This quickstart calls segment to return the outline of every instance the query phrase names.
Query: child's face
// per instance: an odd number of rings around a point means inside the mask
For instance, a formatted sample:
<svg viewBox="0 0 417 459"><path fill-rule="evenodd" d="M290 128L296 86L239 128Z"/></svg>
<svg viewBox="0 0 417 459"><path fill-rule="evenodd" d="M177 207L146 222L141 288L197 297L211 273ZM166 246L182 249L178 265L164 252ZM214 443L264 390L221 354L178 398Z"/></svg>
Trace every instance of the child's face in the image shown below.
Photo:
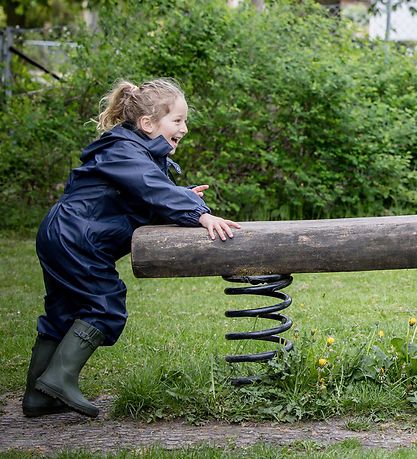
<svg viewBox="0 0 417 459"><path fill-rule="evenodd" d="M174 149L169 153L173 155L182 137L186 135L188 131L186 123L188 112L188 106L185 100L182 96L178 96L171 107L170 112L163 117L156 123L152 123L152 132L147 133L152 140L162 134L168 142Z"/></svg>

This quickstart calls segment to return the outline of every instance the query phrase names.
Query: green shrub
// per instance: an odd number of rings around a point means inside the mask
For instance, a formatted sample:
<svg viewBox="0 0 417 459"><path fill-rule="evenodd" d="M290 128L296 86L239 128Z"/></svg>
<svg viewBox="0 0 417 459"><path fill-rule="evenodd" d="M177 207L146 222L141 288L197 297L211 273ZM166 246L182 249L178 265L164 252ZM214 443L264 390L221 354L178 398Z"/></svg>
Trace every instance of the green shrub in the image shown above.
<svg viewBox="0 0 417 459"><path fill-rule="evenodd" d="M79 154L80 142L87 141L86 131L75 124L75 110L71 110L62 95L62 88L57 88L40 96L31 98L15 97L8 103L7 111L0 113L0 123L3 127L0 133L0 211L3 216L0 227L32 227L38 224L46 210L62 192L68 171L77 164L76 158Z"/></svg>
<svg viewBox="0 0 417 459"><path fill-rule="evenodd" d="M73 58L76 69L54 93L54 97L43 97L29 112L38 121L36 133L43 141L35 140L29 153L26 135L35 134L26 128L27 121L14 112L21 125L14 134L7 154L0 153L1 158L17 154L42 158L47 143L52 160L43 162L49 169L31 177L25 164L20 181L12 187L3 167L0 171L1 188L0 205L7 208L10 195L25 194L30 182L39 201L62 180L69 166L63 158L74 157L92 135L92 130L82 124L97 113L98 99L120 77L137 81L158 76L172 76L180 81L194 110L190 115L190 132L176 155L185 172L181 183L208 183L207 201L215 212L243 220L338 217L414 213L417 202L416 148L417 76L415 71L416 59L405 50L383 43L352 40L350 28L326 16L320 6L311 1L295 2L288 0L273 3L261 14L247 2L239 9L229 9L223 0L204 2L193 0L159 1L149 3L129 1L116 5L108 1L100 10L100 31L93 34L79 33L79 45ZM14 220L1 223L12 225L19 220L19 213ZM41 170L43 161L34 160Z"/></svg>

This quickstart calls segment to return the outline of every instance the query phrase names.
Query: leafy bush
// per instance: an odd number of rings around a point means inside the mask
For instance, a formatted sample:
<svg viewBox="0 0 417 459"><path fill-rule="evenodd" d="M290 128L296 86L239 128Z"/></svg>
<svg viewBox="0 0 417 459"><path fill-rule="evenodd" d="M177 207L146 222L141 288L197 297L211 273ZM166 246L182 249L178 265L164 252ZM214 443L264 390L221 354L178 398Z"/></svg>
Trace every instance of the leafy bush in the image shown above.
<svg viewBox="0 0 417 459"><path fill-rule="evenodd" d="M150 3L129 1L116 5L108 1L100 10L100 31L94 34L80 33L74 61L76 70L53 98L46 97L31 109L43 120L36 133L50 145L57 141L58 132L50 133L52 126L62 126L59 147L50 151L58 159L81 148L92 131L82 125L96 113L98 99L118 77L129 78L136 81L159 76L172 76L180 81L194 110L190 115L190 132L176 155L186 173L182 183L209 183L207 201L215 212L243 220L338 217L413 213L417 203L416 146L417 80L415 57L385 43L354 41L348 26L327 17L321 7L312 2L273 1L264 13L258 13L248 2L238 9L229 9L223 0L208 2L181 0L170 2L161 0ZM61 181L67 166L61 161L61 169L34 177L40 197L43 190L38 178L50 190ZM25 120L16 134L9 155L25 149ZM2 200L13 192L5 172L1 168ZM35 143L36 155L42 158L41 143Z"/></svg>
<svg viewBox="0 0 417 459"><path fill-rule="evenodd" d="M61 88L57 88L39 97L26 98L22 97L13 98L7 106L7 111L0 114L2 129L0 133L1 148L0 153L0 211L3 216L0 227L31 227L37 225L48 207L63 191L65 180L69 170L77 164L76 158L79 154L80 142L87 142L86 129L82 129L74 123L76 110L72 109L62 97Z"/></svg>

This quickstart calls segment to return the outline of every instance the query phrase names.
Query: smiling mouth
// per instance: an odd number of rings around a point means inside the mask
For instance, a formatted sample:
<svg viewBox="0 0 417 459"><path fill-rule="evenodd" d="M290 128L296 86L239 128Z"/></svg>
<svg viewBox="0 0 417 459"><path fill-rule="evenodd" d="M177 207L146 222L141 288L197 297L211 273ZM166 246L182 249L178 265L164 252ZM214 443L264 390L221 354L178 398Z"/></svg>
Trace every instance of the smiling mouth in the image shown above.
<svg viewBox="0 0 417 459"><path fill-rule="evenodd" d="M174 145L176 147L178 146L179 142L181 139L181 137L173 137L172 136L171 141Z"/></svg>

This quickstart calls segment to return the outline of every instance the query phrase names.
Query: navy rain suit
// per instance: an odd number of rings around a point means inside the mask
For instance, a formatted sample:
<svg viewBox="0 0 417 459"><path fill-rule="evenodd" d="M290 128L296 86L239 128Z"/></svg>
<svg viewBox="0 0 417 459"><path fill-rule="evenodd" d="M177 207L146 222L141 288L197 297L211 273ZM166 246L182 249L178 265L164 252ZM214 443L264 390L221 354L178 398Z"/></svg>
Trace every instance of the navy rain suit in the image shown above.
<svg viewBox="0 0 417 459"><path fill-rule="evenodd" d="M51 209L41 224L37 236L36 246L43 272L46 291L45 302L45 314L38 318L38 333L61 340L76 318L86 321L103 332L106 337L105 346L114 344L123 330L127 317L125 302L126 296L126 287L115 269L115 261L129 252L132 234L136 227L152 223L157 219L185 226L199 226L199 216L210 211L202 199L189 189L175 185L168 177L168 153L173 149L162 135L151 140L128 124L122 124L105 133L84 150L81 156L82 165L72 171L65 188L64 195Z"/></svg>

